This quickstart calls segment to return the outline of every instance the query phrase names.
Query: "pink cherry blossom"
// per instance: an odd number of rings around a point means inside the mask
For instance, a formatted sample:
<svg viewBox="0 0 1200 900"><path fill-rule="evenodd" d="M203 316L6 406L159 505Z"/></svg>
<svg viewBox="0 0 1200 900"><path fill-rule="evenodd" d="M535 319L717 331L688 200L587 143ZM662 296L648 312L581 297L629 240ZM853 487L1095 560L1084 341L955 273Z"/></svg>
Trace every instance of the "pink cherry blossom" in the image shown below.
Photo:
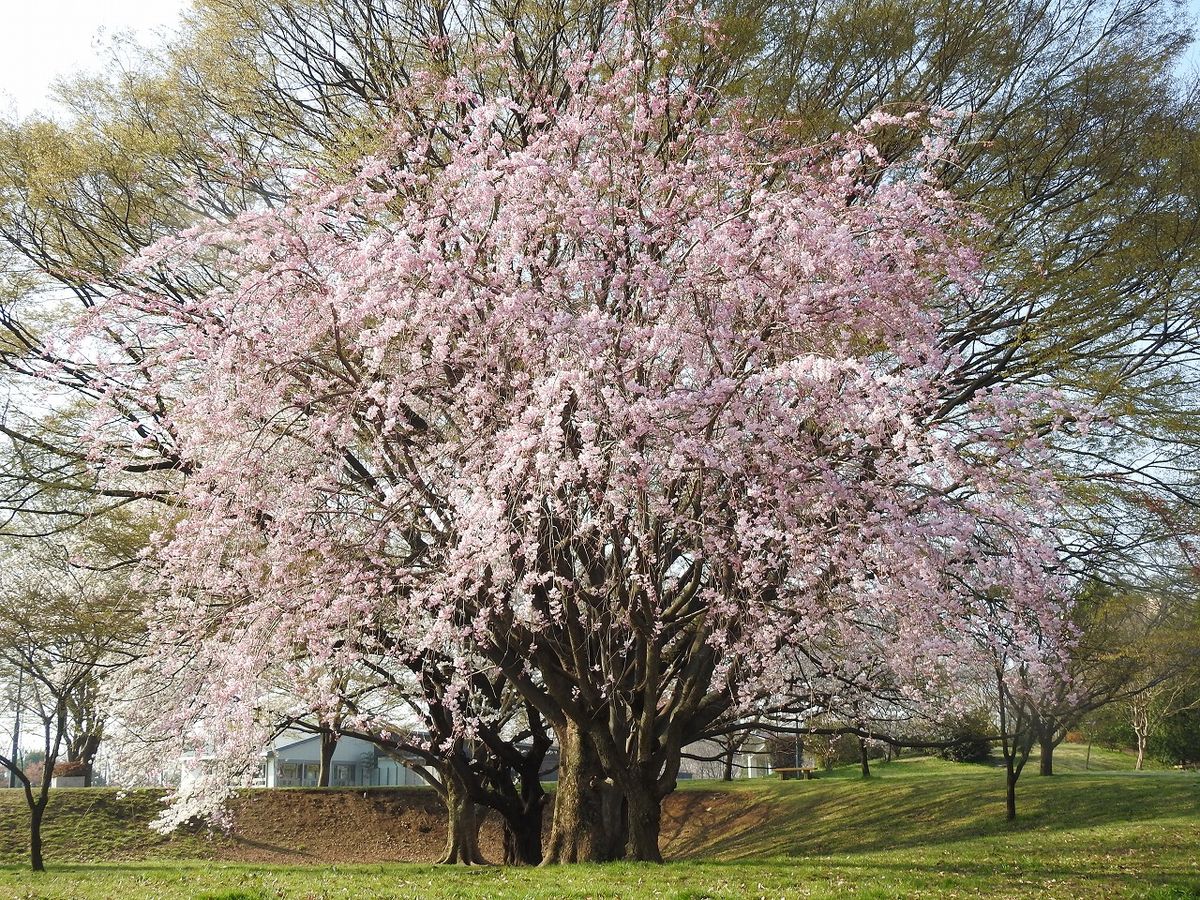
<svg viewBox="0 0 1200 900"><path fill-rule="evenodd" d="M474 98L460 82L416 86L403 103L434 115L397 118L387 153L367 160L346 180L303 179L289 204L162 240L130 265L145 287L113 298L89 321L87 337L109 391L150 391L170 401L164 419L185 466L178 517L153 551L152 568L167 594L150 610L156 648L186 683L165 717L181 734L204 717L206 746L231 760L261 737L264 697L297 696L313 709L336 702L321 671L350 670L362 659L434 650L458 660L463 685L478 666L503 671L552 722L610 718L616 731L592 737L618 785L673 784L672 752L719 713L768 694L795 651L877 659L915 686L1001 632L1031 666L1053 664L1065 620L1051 532L1058 500L1045 451L1029 421L1051 399L996 389L952 421L937 415L959 363L940 346L938 309L956 294L977 291L970 218L937 184L930 165L947 150L938 128L921 115L878 113L831 143L805 147L704 91L653 53L649 63L618 26L598 55L573 59L574 91L565 102L525 95ZM922 151L888 165L870 142L884 128L928 131ZM201 269L220 277L188 302L155 287ZM137 379L105 336L138 343ZM199 696L219 715L197 716Z"/></svg>

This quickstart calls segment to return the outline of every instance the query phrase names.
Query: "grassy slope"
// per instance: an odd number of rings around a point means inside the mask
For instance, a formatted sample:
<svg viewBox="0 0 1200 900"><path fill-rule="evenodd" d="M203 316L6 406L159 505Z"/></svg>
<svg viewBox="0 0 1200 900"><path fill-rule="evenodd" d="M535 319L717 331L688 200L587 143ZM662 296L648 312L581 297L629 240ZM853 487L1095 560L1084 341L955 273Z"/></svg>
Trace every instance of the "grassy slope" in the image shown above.
<svg viewBox="0 0 1200 900"><path fill-rule="evenodd" d="M215 838L206 830L180 830L167 837L152 831L147 825L162 809L163 792L159 790L76 789L64 788L52 792L43 827L46 860L65 859L90 861L136 859L152 856L160 858L193 858L210 856L214 843L221 840L219 833ZM15 790L0 791L0 861L7 863L22 859L28 850L28 819L22 792Z"/></svg>
<svg viewBox="0 0 1200 900"><path fill-rule="evenodd" d="M1002 774L993 767L956 765L930 760L906 760L876 767L876 776L865 783L849 768L811 782L744 781L727 788L755 801L688 844L687 859L661 868L632 865L562 867L551 870L476 869L449 870L413 865L355 866L313 868L169 862L57 866L38 879L15 867L0 868L0 897L207 897L213 900L258 900L269 897L624 897L939 896L1157 897L1200 898L1200 777L1193 773L1119 771L1130 766L1128 757L1094 750L1089 771L1082 771L1084 748L1063 747L1056 758L1058 775L1047 780L1028 770L1019 787L1020 820L1012 826L1002 820ZM187 836L158 849L174 856L202 847L202 836ZM102 825L90 840L113 842ZM674 821L663 832L670 848L670 830L682 824ZM712 785L688 785L684 794Z"/></svg>

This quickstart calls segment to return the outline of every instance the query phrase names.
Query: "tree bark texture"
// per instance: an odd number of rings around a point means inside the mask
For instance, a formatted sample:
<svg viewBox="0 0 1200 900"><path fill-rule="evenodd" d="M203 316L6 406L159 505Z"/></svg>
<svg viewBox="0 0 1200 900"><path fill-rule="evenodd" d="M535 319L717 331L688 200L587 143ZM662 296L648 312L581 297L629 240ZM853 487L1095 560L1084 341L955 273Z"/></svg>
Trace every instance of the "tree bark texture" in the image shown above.
<svg viewBox="0 0 1200 900"><path fill-rule="evenodd" d="M41 872L45 870L42 848L41 828L44 810L44 806L38 805L31 809L30 824L30 859L32 871Z"/></svg>
<svg viewBox="0 0 1200 900"><path fill-rule="evenodd" d="M558 785L555 796L551 835L542 864L609 861L620 856L617 844L621 839L619 795L608 785L597 755L584 734L572 722L557 728L560 752Z"/></svg>
<svg viewBox="0 0 1200 900"><path fill-rule="evenodd" d="M320 765L318 779L318 787L326 788L330 786L332 774L332 759L337 746L339 735L330 729L322 728L320 732Z"/></svg>
<svg viewBox="0 0 1200 900"><path fill-rule="evenodd" d="M661 863L663 860L659 844L661 821L661 800L653 789L633 791L625 798L628 806L628 835L627 858L637 861Z"/></svg>
<svg viewBox="0 0 1200 900"><path fill-rule="evenodd" d="M444 776L445 792L445 802L448 814L446 847L442 857L438 860L438 864L477 865L487 864L479 848L479 834L480 822L477 806L470 796L466 784L451 773Z"/></svg>
<svg viewBox="0 0 1200 900"><path fill-rule="evenodd" d="M77 739L69 742L67 748L67 758L69 762L78 762L84 764L84 787L91 787L93 780L93 766L102 738L101 734L94 732L83 735Z"/></svg>
<svg viewBox="0 0 1200 900"><path fill-rule="evenodd" d="M520 817L506 816L504 820L503 837L504 864L536 866L543 861L542 839L543 817L541 805L537 809Z"/></svg>
<svg viewBox="0 0 1200 900"><path fill-rule="evenodd" d="M1053 756L1055 748L1055 744L1052 740L1044 739L1039 740L1040 753L1039 772L1040 776L1053 776Z"/></svg>

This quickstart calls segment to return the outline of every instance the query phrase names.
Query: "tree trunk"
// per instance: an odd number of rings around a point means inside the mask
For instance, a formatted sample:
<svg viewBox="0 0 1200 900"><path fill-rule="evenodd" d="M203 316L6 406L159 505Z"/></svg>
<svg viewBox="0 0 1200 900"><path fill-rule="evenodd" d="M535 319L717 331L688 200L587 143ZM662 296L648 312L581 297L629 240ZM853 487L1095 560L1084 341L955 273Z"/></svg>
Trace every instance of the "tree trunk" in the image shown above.
<svg viewBox="0 0 1200 900"><path fill-rule="evenodd" d="M34 872L41 872L45 871L42 849L42 841L41 828L45 806L44 803L38 803L30 807L30 857L31 867Z"/></svg>
<svg viewBox="0 0 1200 900"><path fill-rule="evenodd" d="M504 865L539 865L543 859L542 837L543 827L543 805L540 798L532 807L521 812L506 814L504 818L503 837Z"/></svg>
<svg viewBox="0 0 1200 900"><path fill-rule="evenodd" d="M450 772L443 776L446 792L445 800L448 816L446 848L442 857L438 860L438 864L479 865L486 864L479 848L479 818L476 804L470 797L465 783Z"/></svg>
<svg viewBox="0 0 1200 900"><path fill-rule="evenodd" d="M1016 787L1018 775L1013 766L1011 759L1006 760L1006 820L1011 821L1016 820Z"/></svg>
<svg viewBox="0 0 1200 900"><path fill-rule="evenodd" d="M737 751L737 743L731 743L724 756L724 766L722 780L728 782L733 780L733 773L735 758Z"/></svg>
<svg viewBox="0 0 1200 900"><path fill-rule="evenodd" d="M626 797L628 813L628 833L627 858L637 861L663 863L659 842L661 823L661 802L652 785L645 789L632 791Z"/></svg>
<svg viewBox="0 0 1200 900"><path fill-rule="evenodd" d="M862 777L867 778L871 777L867 746L865 740L860 737L859 742L861 769Z"/></svg>
<svg viewBox="0 0 1200 900"><path fill-rule="evenodd" d="M548 798L540 780L541 770L550 741L545 737L544 745L535 743L528 751L521 754L520 763L516 770L516 778L512 778L514 770L509 769L506 780L503 774L493 775L496 791L501 797L509 798L509 802L497 803L494 808L503 816L503 837L504 865L539 865L543 858L543 831L544 811Z"/></svg>
<svg viewBox="0 0 1200 900"><path fill-rule="evenodd" d="M1040 751L1039 774L1043 776L1053 776L1053 755L1055 748L1055 744L1052 739L1047 739L1043 738L1039 740Z"/></svg>
<svg viewBox="0 0 1200 900"><path fill-rule="evenodd" d="M1151 698L1143 695L1130 704L1131 715L1132 719L1131 725L1136 737L1137 756L1134 770L1141 770L1144 763L1145 752L1151 727L1151 717L1150 708Z"/></svg>
<svg viewBox="0 0 1200 900"><path fill-rule="evenodd" d="M604 862L625 859L629 838L629 812L626 798L609 779L604 779L600 785L603 835L602 858Z"/></svg>
<svg viewBox="0 0 1200 900"><path fill-rule="evenodd" d="M616 843L620 836L620 796L605 781L605 776L594 750L587 739L575 725L569 723L556 730L560 751L558 784L555 794L551 837L541 864L608 861L620 855Z"/></svg>
<svg viewBox="0 0 1200 900"><path fill-rule="evenodd" d="M84 765L83 775L84 781L84 787L91 787L93 782L93 766L102 738L102 734L91 732L69 743L67 756L68 762L78 762Z"/></svg>
<svg viewBox="0 0 1200 900"><path fill-rule="evenodd" d="M339 735L331 729L322 728L320 732L320 764L318 780L318 787L326 788L330 786L332 771L332 759L337 746Z"/></svg>

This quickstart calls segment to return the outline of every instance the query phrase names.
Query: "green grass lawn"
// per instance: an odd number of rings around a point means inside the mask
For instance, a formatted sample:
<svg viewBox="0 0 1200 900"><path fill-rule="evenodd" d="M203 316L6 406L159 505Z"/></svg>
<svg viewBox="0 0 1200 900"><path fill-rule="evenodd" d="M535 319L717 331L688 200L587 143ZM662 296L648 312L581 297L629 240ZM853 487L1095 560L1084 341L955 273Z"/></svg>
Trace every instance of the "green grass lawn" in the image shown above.
<svg viewBox="0 0 1200 900"><path fill-rule="evenodd" d="M0 867L0 898L193 898L257 900L272 898L504 897L595 898L606 897L721 898L764 897L1107 897L1200 898L1200 774L1168 771L1132 772L1129 757L1093 749L1088 771L1083 771L1084 747L1060 748L1054 778L1039 778L1033 761L1018 787L1019 822L1003 821L1002 772L995 767L958 765L927 759L903 760L876 766L874 778L864 781L849 767L809 782L745 781L724 787L751 800L726 823L717 822L677 860L661 867L625 864L532 870L495 867L460 870L421 865L266 866L171 859L55 865L53 844L47 854L51 871L36 877L16 864ZM200 834L139 851L178 857L203 846ZM683 788L699 804L714 783L697 783ZM112 837L93 836L118 858L123 852Z"/></svg>

